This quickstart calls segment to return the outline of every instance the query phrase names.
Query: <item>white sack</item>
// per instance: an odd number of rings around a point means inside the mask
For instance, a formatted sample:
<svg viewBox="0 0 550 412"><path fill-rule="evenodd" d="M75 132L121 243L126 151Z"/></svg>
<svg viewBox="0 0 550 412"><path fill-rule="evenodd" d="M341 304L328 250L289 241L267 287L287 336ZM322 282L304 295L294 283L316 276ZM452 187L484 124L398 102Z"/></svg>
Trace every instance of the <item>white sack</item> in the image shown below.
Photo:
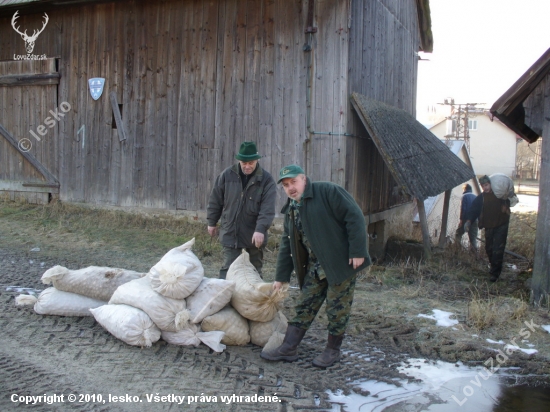
<svg viewBox="0 0 550 412"><path fill-rule="evenodd" d="M225 333L221 342L226 345L238 346L239 345L246 345L250 340L248 321L239 314L235 309L230 306L227 306L218 312L204 318L201 324L201 329L206 332L211 331L222 331Z"/></svg>
<svg viewBox="0 0 550 412"><path fill-rule="evenodd" d="M95 308L107 304L107 302L94 299L73 293L60 291L51 286L40 293L38 297L27 295L21 295L16 298L16 305L30 305L34 304L34 311L39 314L44 315L73 316L91 316L89 309Z"/></svg>
<svg viewBox="0 0 550 412"><path fill-rule="evenodd" d="M256 345L264 347L273 333L277 332L285 334L288 324L287 318L285 316L280 310L276 315L271 321L267 322L263 322L249 321L250 333L251 342Z"/></svg>
<svg viewBox="0 0 550 412"><path fill-rule="evenodd" d="M44 284L52 284L57 289L62 291L75 293L108 302L115 290L121 285L135 279L143 277L146 274L133 271L116 268L92 266L77 270L71 270L58 265L47 270L43 275L41 279Z"/></svg>
<svg viewBox="0 0 550 412"><path fill-rule="evenodd" d="M148 275L140 279L137 279L120 286L114 293L108 304L125 304L142 310L149 315L153 322L162 330L174 332L182 329L189 320L189 312L186 308L186 304L185 300L177 300L166 297L154 291L151 287L151 281Z"/></svg>
<svg viewBox="0 0 550 412"><path fill-rule="evenodd" d="M191 250L195 240L194 238L188 242L167 252L156 265L152 267L149 273L151 278L151 284L153 289L163 295L175 299L183 299L189 296L198 287L204 276L204 269L200 261Z"/></svg>
<svg viewBox="0 0 550 412"><path fill-rule="evenodd" d="M263 281L255 268L250 262L248 253L243 249L243 252L231 265L228 270L226 280L236 281L235 289L231 301L231 305L244 317L251 320L262 322L268 322L274 318L287 294L288 288L288 283L284 284L280 291L273 292L273 283L268 283Z"/></svg>
<svg viewBox="0 0 550 412"><path fill-rule="evenodd" d="M151 347L152 344L160 339L161 332L146 313L139 309L124 304L116 305L108 304L95 309L90 309L90 311L98 323L102 325L106 330L119 339L130 345Z"/></svg>
<svg viewBox="0 0 550 412"><path fill-rule="evenodd" d="M511 178L504 174L500 173L496 173L489 176L491 184L491 188L497 198L502 199L510 199L510 207L515 206L519 201L514 191L514 184Z"/></svg>
<svg viewBox="0 0 550 412"><path fill-rule="evenodd" d="M187 308L190 312L190 323L200 323L205 317L213 314L219 311L229 303L235 287L235 282L222 279L204 278L198 287L186 300L187 304Z"/></svg>
<svg viewBox="0 0 550 412"><path fill-rule="evenodd" d="M223 352L227 346L220 343L225 332L219 331L201 332L199 325L193 324L189 324L180 331L176 332L172 332L162 331L162 339L170 344L188 346L198 346L201 342L208 346L216 352Z"/></svg>
<svg viewBox="0 0 550 412"><path fill-rule="evenodd" d="M279 347L283 343L284 339L286 331L285 332L285 333L281 333L276 331L270 337L268 341L265 345L262 350L262 352L266 351L270 351Z"/></svg>

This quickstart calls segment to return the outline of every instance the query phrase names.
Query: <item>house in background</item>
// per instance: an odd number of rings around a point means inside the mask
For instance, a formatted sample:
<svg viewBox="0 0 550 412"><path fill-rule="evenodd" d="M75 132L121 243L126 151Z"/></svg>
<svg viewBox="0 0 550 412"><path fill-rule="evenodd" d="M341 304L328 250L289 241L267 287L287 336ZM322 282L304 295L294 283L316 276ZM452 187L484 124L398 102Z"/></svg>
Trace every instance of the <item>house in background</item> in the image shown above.
<svg viewBox="0 0 550 412"><path fill-rule="evenodd" d="M435 244L440 237L441 223L443 217L444 203L444 193L424 199L424 204L430 237ZM452 189L449 202L448 223L447 237L454 238L454 232L458 226L463 189L463 183ZM465 144L463 140L448 140L446 139L442 141L449 147L450 151L466 164L469 168L476 172L474 168ZM413 219L414 225L414 238L421 238L419 213L416 213ZM472 191L476 196L482 192L477 178L473 178L466 182L472 187ZM466 235L463 239L467 239Z"/></svg>
<svg viewBox="0 0 550 412"><path fill-rule="evenodd" d="M497 119L492 120L488 111L484 111L476 116L469 119L470 152L469 155L475 172L477 176L490 175L494 173L502 173L510 177L515 177L516 169L516 159L517 141L516 134ZM438 138L443 139L454 133L453 125L454 121L449 119L444 119L430 128L430 131L435 134Z"/></svg>

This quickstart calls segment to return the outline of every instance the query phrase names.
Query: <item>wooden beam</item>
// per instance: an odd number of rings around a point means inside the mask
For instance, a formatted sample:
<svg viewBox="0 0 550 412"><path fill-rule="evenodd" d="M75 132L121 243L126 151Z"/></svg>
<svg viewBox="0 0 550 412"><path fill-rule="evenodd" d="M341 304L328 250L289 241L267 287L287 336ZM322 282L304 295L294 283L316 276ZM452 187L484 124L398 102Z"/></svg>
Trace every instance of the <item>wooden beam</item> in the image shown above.
<svg viewBox="0 0 550 412"><path fill-rule="evenodd" d="M59 194L59 185L45 183L33 182L26 182L6 180L0 180L0 191L27 192L42 193L46 193Z"/></svg>
<svg viewBox="0 0 550 412"><path fill-rule="evenodd" d="M18 86L41 85L50 85L59 84L60 74L58 73L45 73L41 74L28 74L8 75L4 75L0 76L0 86Z"/></svg>
<svg viewBox="0 0 550 412"><path fill-rule="evenodd" d="M439 241L439 247L444 248L446 244L447 234L448 217L449 211L449 206L452 189L450 189L444 192L444 199L441 230Z"/></svg>
<svg viewBox="0 0 550 412"><path fill-rule="evenodd" d="M425 209L423 200L417 199L417 206L421 227L423 241L424 249L424 256L425 260L429 260L431 257L431 242L428 227Z"/></svg>
<svg viewBox="0 0 550 412"><path fill-rule="evenodd" d="M59 184L58 180L29 152L24 151L20 150L17 140L0 124L0 134L26 159L34 166L36 170L40 172L47 181L47 182Z"/></svg>
<svg viewBox="0 0 550 412"><path fill-rule="evenodd" d="M113 112L117 127L119 137L119 141L127 140L127 135L119 108L116 93L115 91L110 91L110 99Z"/></svg>

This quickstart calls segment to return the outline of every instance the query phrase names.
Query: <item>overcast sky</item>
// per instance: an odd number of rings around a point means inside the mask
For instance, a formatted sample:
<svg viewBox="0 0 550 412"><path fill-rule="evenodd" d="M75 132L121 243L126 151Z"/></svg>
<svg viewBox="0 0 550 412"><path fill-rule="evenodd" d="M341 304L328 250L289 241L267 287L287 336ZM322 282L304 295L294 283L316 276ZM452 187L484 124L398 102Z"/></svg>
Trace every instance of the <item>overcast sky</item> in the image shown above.
<svg viewBox="0 0 550 412"><path fill-rule="evenodd" d="M419 121L426 122L427 107L443 101L444 97L453 97L456 103L485 103L488 108L550 47L550 0L430 0L432 27L434 42L433 53L428 54L420 53L422 58L430 61L419 61L417 116Z"/></svg>

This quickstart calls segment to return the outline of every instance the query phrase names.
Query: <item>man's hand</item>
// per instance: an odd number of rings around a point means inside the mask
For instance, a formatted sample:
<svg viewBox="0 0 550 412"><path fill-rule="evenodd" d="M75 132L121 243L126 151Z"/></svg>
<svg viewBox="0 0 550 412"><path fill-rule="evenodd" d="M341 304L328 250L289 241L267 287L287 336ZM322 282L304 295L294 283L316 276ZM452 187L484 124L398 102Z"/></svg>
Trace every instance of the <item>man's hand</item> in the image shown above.
<svg viewBox="0 0 550 412"><path fill-rule="evenodd" d="M471 222L472 221L468 220L464 223L464 230L465 232L469 232L470 226L471 226Z"/></svg>
<svg viewBox="0 0 550 412"><path fill-rule="evenodd" d="M264 239L264 234L263 234L259 232L254 232L252 239L252 243L258 248L259 248L263 245Z"/></svg>
<svg viewBox="0 0 550 412"><path fill-rule="evenodd" d="M355 269L362 265L364 261L364 258L353 258L349 259L349 264L352 265L353 265L353 269Z"/></svg>
<svg viewBox="0 0 550 412"><path fill-rule="evenodd" d="M272 289L273 287L273 292L275 292L279 291L282 287L283 283L282 282L274 281L273 285Z"/></svg>
<svg viewBox="0 0 550 412"><path fill-rule="evenodd" d="M213 237L217 235L218 234L218 230L217 226L208 226L208 232L211 237Z"/></svg>

